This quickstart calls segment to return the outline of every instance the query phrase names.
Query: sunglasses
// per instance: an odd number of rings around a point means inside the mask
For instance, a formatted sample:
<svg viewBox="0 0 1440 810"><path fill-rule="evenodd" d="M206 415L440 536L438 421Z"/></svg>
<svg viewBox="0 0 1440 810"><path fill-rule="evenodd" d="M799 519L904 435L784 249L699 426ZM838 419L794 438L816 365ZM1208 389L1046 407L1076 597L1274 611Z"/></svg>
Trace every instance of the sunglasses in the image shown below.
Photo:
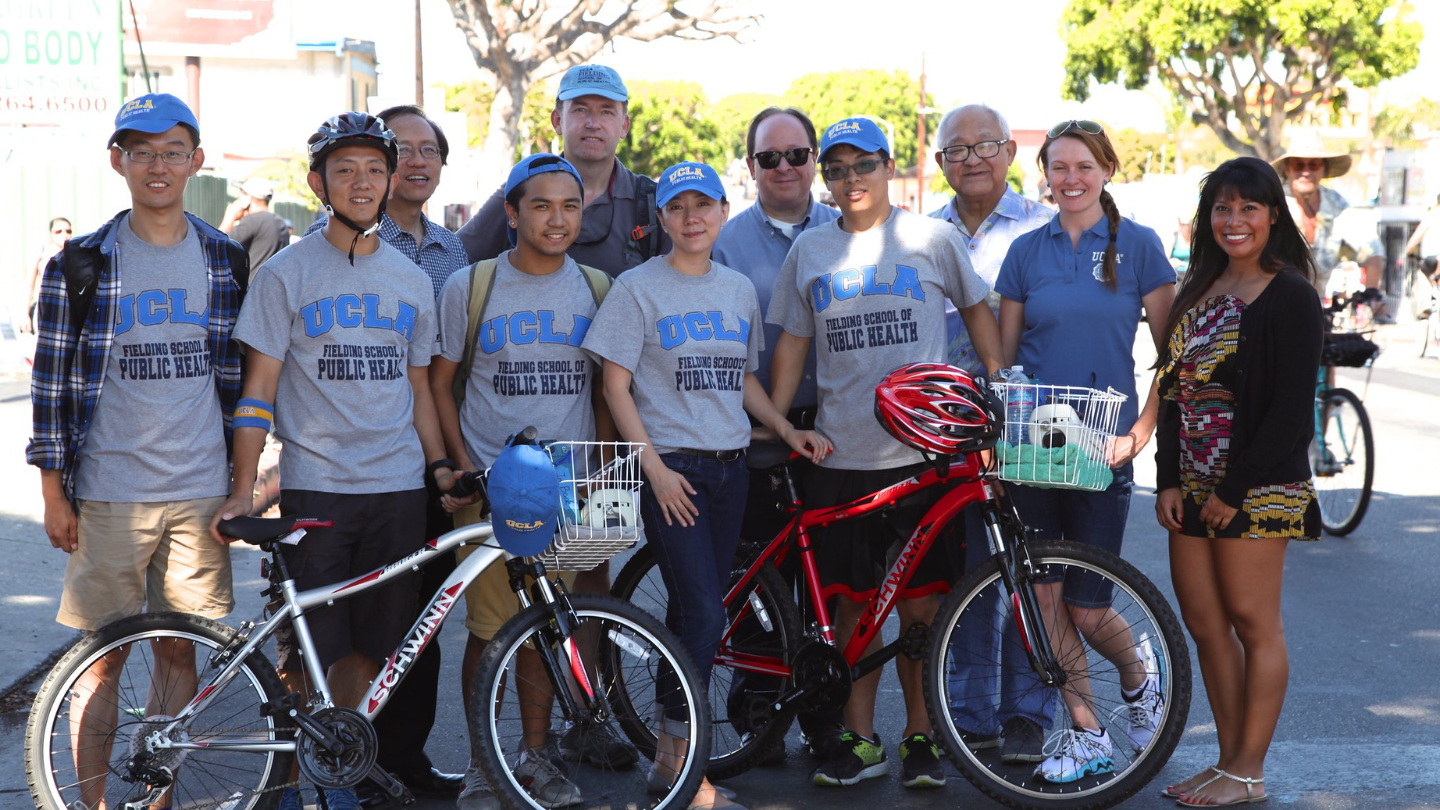
<svg viewBox="0 0 1440 810"><path fill-rule="evenodd" d="M772 170L778 167L782 157L792 167L798 168L807 164L815 150L808 148L793 148L781 151L763 151L755 153L751 156L763 170Z"/></svg>
<svg viewBox="0 0 1440 810"><path fill-rule="evenodd" d="M863 159L847 165L838 165L825 167L822 172L824 179L830 182L842 181L847 177L852 169L857 176L864 175L874 172L877 168L884 164L884 160L877 158L872 159Z"/></svg>
<svg viewBox="0 0 1440 810"><path fill-rule="evenodd" d="M1093 121L1072 119L1055 125L1048 132L1048 138L1055 139L1073 128L1092 135L1100 135L1104 133L1103 126Z"/></svg>

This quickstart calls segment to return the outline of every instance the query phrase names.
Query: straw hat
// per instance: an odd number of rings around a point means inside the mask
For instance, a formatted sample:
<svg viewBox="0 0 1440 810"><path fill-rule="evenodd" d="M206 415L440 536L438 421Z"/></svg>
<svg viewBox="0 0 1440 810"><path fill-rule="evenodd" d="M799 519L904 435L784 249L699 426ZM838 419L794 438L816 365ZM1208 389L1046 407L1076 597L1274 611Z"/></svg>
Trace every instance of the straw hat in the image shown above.
<svg viewBox="0 0 1440 810"><path fill-rule="evenodd" d="M1290 158L1311 159L1323 159L1325 163L1324 178L1340 177L1348 173L1352 165L1352 157L1347 153L1331 151L1325 148L1318 134L1311 131L1300 131L1292 137L1290 146L1286 153L1271 163L1283 181L1287 180L1286 163Z"/></svg>

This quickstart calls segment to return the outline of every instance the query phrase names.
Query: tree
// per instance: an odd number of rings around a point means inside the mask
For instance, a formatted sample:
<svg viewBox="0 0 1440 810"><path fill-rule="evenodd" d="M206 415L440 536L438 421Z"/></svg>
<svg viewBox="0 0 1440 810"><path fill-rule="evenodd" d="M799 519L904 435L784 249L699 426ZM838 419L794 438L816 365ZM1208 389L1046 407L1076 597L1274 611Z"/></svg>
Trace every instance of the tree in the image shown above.
<svg viewBox="0 0 1440 810"><path fill-rule="evenodd" d="M720 163L725 154L718 140L719 128L706 114L708 102L700 84L673 81L657 82L636 81L627 83L630 93L629 111L631 122L629 134L619 145L617 152L619 159L637 173L655 177L666 168L681 161L707 162L723 173L726 167Z"/></svg>
<svg viewBox="0 0 1440 810"><path fill-rule="evenodd" d="M718 141L726 158L733 159L746 157L746 139L750 122L756 113L770 106L785 106L781 97L767 94L741 93L725 97L710 107L710 116L719 130Z"/></svg>
<svg viewBox="0 0 1440 810"><path fill-rule="evenodd" d="M489 168L497 175L502 169L498 162L514 153L523 115L523 101L533 85L593 58L607 43L622 38L646 42L666 37L699 40L736 37L759 17L738 7L739 0L449 0L452 12L478 67L495 77L495 97L490 109L484 152L495 165Z"/></svg>
<svg viewBox="0 0 1440 810"><path fill-rule="evenodd" d="M1440 104L1428 99L1421 99L1412 105L1406 106L1388 105L1377 114L1375 123L1376 135L1390 140L1390 145L1396 148L1415 148L1420 146L1421 139L1440 131Z"/></svg>
<svg viewBox="0 0 1440 810"><path fill-rule="evenodd" d="M1362 88L1405 73L1417 66L1421 24L1409 20L1409 3L1381 0L1070 0L1062 18L1062 35L1067 47L1063 93L1068 98L1084 101L1089 97L1091 79L1139 90L1153 77L1186 104L1195 121L1211 128L1224 145L1238 153L1272 160L1282 153L1282 136L1286 123L1343 93L1342 79Z"/></svg>
<svg viewBox="0 0 1440 810"><path fill-rule="evenodd" d="M913 167L921 149L917 149L917 111L921 103L918 82L903 72L887 72L879 70L855 70L801 76L792 83L784 96L785 102L805 111L823 134L824 127L844 118L859 115L868 115L883 119L894 128L892 157L900 168ZM934 132L940 118L940 114L929 114L926 119L928 132ZM927 93L923 105L929 109L937 106L932 95Z"/></svg>
<svg viewBox="0 0 1440 810"><path fill-rule="evenodd" d="M551 150L551 144L557 137L549 117L555 93L555 87L547 83L537 83L528 92L523 102L521 124L517 133L517 141L511 159L516 162L525 155ZM468 137L468 146L481 146L485 141L490 123L490 111L494 105L495 91L493 87L479 80L472 80L464 83L446 86L445 110L466 113Z"/></svg>

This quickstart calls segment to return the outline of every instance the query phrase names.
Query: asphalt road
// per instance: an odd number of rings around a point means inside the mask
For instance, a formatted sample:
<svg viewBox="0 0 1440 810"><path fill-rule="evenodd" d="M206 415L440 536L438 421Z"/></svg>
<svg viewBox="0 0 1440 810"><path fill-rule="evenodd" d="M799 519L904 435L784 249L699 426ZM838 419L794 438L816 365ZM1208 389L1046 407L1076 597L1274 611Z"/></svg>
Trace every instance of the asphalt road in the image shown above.
<svg viewBox="0 0 1440 810"><path fill-rule="evenodd" d="M1440 417L1440 360L1414 358L1415 347L1402 327L1395 327L1366 391L1364 370L1341 372L1339 383L1364 392L1377 435L1376 495L1365 521L1352 536L1292 545L1287 562L1284 604L1292 668L1289 694L1266 768L1272 803L1317 810L1395 810L1440 806L1440 596L1440 557L1434 546L1440 539ZM826 804L904 809L998 807L953 772L948 788L936 791L906 791L898 785L898 755L892 776L847 789L819 789L805 780L811 766L792 733L790 760L784 767L757 769L728 782L742 803L757 810L787 810ZM1157 794L1162 784L1179 780L1214 762L1216 735L1198 676L1187 731L1174 757L1151 786L1123 806L1131 808L1167 808L1174 805ZM465 630L453 621L440 636L446 655L440 700L446 708L427 748L439 767L463 770L469 751L459 710L458 665ZM1169 575L1164 536L1153 519L1153 468L1146 457L1137 466L1137 485L1124 554L1169 595ZM22 767L23 709L0 713L0 809L31 807ZM881 735L893 745L902 729L904 712L891 667L882 686L878 723ZM237 593L247 597L235 620L252 617L258 609L258 564L248 548L236 558ZM423 800L415 806L424 810L453 807L453 801ZM15 615L10 601L0 598L7 625ZM0 577L0 588L8 588L19 577ZM22 518L2 515L19 525Z"/></svg>

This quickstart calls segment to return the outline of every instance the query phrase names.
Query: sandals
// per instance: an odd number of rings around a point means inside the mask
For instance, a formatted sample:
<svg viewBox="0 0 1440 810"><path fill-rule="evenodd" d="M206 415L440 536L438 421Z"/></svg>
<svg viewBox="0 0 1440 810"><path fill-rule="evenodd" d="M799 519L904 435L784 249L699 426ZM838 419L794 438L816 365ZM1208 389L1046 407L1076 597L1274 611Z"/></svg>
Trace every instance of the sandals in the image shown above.
<svg viewBox="0 0 1440 810"><path fill-rule="evenodd" d="M1171 785L1163 789L1160 793L1162 797L1170 799L1180 799L1185 794L1180 792L1176 792L1171 789L1175 785ZM1207 772L1218 771L1218 766L1210 766L1203 770L1197 776L1201 775Z"/></svg>
<svg viewBox="0 0 1440 810"><path fill-rule="evenodd" d="M1192 795L1214 782L1222 778L1228 779L1245 785L1247 797L1224 803L1200 803L1189 801L1183 797L1178 800L1177 805L1187 807L1229 807L1238 805L1264 802L1268 800L1268 793L1258 796L1254 796L1254 786L1265 781L1264 777L1247 778L1234 775L1218 768L1212 768L1216 775L1198 786L1188 795Z"/></svg>

